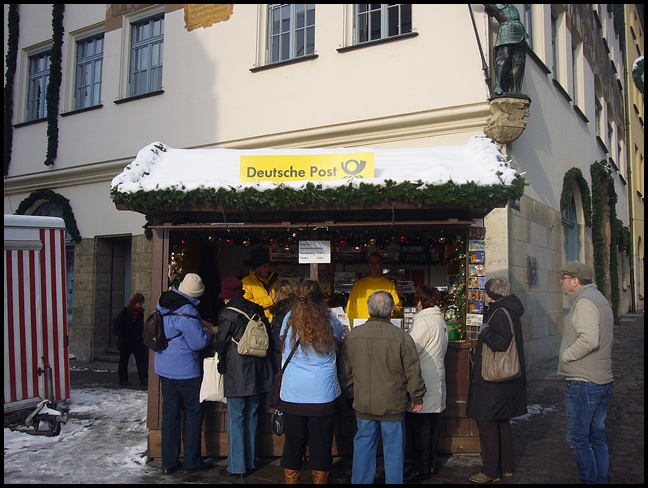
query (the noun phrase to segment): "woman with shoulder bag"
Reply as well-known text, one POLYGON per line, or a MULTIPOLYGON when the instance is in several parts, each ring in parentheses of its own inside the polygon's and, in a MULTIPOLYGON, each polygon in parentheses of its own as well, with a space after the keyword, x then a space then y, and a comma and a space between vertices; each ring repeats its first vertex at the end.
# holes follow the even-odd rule
POLYGON ((284 319, 281 330, 281 338, 284 345, 282 362, 286 361, 292 349, 299 340, 297 347, 284 372, 280 395, 281 409, 284 413, 285 439, 284 448, 280 464, 284 469, 286 484, 298 484, 305 452, 309 449, 309 463, 315 484, 326 484, 332 463, 332 447, 336 401, 342 392, 337 378, 336 357, 336 343, 342 339, 343 326, 324 301, 321 288, 316 281, 307 280, 300 283, 295 293, 296 299, 291 310, 284 319))
POLYGON ((520 316, 524 313, 524 306, 516 295, 512 293, 509 281, 503 277, 496 277, 487 281, 485 285, 486 302, 489 306, 479 333, 468 398, 466 415, 476 420, 480 436, 481 454, 483 467, 481 471, 470 476, 469 480, 474 483, 482 484, 497 481, 503 476, 508 477, 513 475, 513 446, 510 419, 527 413, 527 384, 522 331, 520 316), (482 375, 482 356, 484 348, 489 348, 493 351, 502 352, 507 350, 513 339, 516 343, 521 375, 509 381, 493 382, 486 381, 482 375))

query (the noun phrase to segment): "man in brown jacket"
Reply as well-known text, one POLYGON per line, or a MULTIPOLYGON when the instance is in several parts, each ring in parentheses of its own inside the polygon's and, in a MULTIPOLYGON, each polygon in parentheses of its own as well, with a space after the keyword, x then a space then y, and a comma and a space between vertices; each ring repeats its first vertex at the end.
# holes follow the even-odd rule
POLYGON ((405 433, 405 411, 419 412, 421 408, 426 389, 421 373, 418 353, 414 342, 407 332, 392 324, 390 318, 395 304, 390 292, 376 291, 368 298, 369 319, 363 324, 352 329, 340 350, 346 377, 342 382, 348 393, 353 396, 353 407, 356 413, 358 429, 354 439, 354 450, 352 472, 352 484, 373 484, 376 468, 376 455, 378 440, 382 434, 386 484, 403 484, 405 433))

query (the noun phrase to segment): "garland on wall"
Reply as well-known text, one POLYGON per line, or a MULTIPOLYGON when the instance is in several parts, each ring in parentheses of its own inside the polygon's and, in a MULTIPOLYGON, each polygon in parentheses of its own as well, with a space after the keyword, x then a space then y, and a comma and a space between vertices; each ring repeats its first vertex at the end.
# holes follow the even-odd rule
POLYGON ((8 10, 8 33, 4 95, 4 175, 7 176, 12 154, 13 132, 13 127, 12 123, 14 103, 14 90, 15 76, 17 65, 17 60, 19 33, 19 4, 10 4, 8 10))
POLYGON ((573 181, 577 184, 580 190, 581 196, 581 201, 584 214, 585 225, 592 228, 592 201, 588 184, 580 169, 573 167, 565 174, 563 181, 563 188, 560 201, 560 207, 561 211, 565 209, 569 205, 573 198, 573 181))
POLYGON ((50 75, 46 93, 47 120, 48 122, 47 133, 48 141, 46 158, 44 164, 47 166, 53 165, 57 156, 58 148, 58 119, 60 96, 60 89, 62 78, 62 54, 63 36, 64 32, 63 23, 65 4, 53 4, 52 13, 53 44, 50 57, 50 75))
POLYGON ((75 218, 68 199, 63 196, 48 189, 41 189, 33 192, 25 199, 21 202, 16 211, 16 214, 23 215, 36 203, 40 200, 46 200, 56 205, 61 210, 63 219, 65 223, 66 230, 76 244, 82 241, 75 218))

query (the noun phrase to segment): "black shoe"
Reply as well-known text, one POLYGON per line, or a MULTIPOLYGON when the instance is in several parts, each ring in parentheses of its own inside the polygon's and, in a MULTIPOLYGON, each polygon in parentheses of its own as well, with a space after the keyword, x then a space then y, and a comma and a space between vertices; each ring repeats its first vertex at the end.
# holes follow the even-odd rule
POLYGON ((219 475, 226 477, 232 477, 245 478, 247 474, 245 473, 232 473, 227 470, 227 468, 224 468, 219 471, 219 475))
POLYGON ((165 475, 169 475, 175 473, 178 469, 182 467, 182 463, 181 463, 178 461, 174 467, 168 468, 162 468, 162 474, 165 475))
POLYGON ((434 475, 438 474, 441 468, 437 466, 436 466, 430 470, 430 474, 433 475, 434 475))
POLYGON ((120 381, 119 384, 121 386, 131 386, 131 383, 128 381, 120 381))
POLYGON ((192 472, 209 470, 215 467, 215 465, 211 463, 202 461, 198 464, 198 466, 191 468, 185 468, 184 471, 185 474, 188 474, 192 472))
POLYGON ((413 470, 409 470, 403 474, 403 482, 408 482, 406 483, 429 479, 431 476, 430 472, 425 471, 413 470))

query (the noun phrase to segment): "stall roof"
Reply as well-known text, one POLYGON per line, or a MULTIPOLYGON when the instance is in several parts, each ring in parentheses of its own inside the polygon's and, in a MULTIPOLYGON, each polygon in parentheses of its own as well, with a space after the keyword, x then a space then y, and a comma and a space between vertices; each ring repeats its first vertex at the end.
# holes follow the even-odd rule
POLYGON ((356 221, 358 210, 362 210, 364 220, 371 216, 364 211, 378 212, 370 218, 384 220, 384 210, 406 214, 409 220, 423 218, 430 221, 430 209, 436 210, 433 219, 480 218, 493 208, 505 206, 508 199, 521 197, 526 183, 491 139, 484 136, 474 136, 465 145, 451 146, 380 149, 363 147, 310 149, 175 149, 157 141, 141 149, 136 158, 111 182, 111 196, 118 209, 136 211, 151 216, 153 221, 182 223, 203 222, 253 221, 258 223, 294 220, 306 210, 312 214, 310 219, 356 221), (290 158, 297 156, 356 155, 362 153, 374 161, 374 171, 370 177, 349 176, 339 179, 284 181, 242 181, 241 166, 244 157, 272 156, 290 158))

